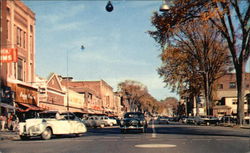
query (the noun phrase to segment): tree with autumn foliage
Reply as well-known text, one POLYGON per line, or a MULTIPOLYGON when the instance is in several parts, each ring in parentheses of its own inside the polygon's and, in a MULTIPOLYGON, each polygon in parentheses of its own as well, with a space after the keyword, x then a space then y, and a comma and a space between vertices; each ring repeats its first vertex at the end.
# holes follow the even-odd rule
POLYGON ((124 96, 128 101, 130 106, 130 110, 133 111, 138 111, 141 105, 140 101, 142 97, 143 97, 148 94, 148 91, 146 86, 141 83, 137 81, 129 80, 127 80, 118 84, 118 92, 120 92, 122 96, 124 96))
POLYGON ((127 80, 118 84, 118 92, 128 101, 129 105, 131 111, 135 111, 146 112, 153 114, 154 113, 158 113, 162 112, 165 106, 162 106, 160 102, 157 101, 154 97, 149 94, 146 86, 141 83, 137 81, 129 80, 127 80))
POLYGON ((206 21, 210 24, 217 28, 220 33, 226 41, 228 48, 229 48, 236 73, 237 87, 237 96, 238 100, 237 107, 237 124, 243 124, 244 110, 244 99, 245 71, 246 63, 250 55, 250 0, 175 0, 169 10, 160 14, 156 13, 153 15, 152 22, 156 29, 155 31, 151 32, 152 37, 160 44, 162 48, 171 47, 171 40, 174 36, 172 31, 174 31, 180 26, 188 26, 190 22, 192 22, 195 20, 206 21))
POLYGON ((161 55, 162 62, 162 66, 158 70, 158 72, 163 79, 164 79, 165 84, 172 87, 172 90, 177 91, 181 94, 189 94, 193 97, 198 97, 203 89, 206 101, 206 106, 209 106, 212 99, 213 88, 213 83, 219 78, 225 74, 230 68, 231 62, 228 49, 224 40, 221 36, 219 32, 216 28, 205 21, 200 21, 194 20, 193 22, 189 22, 189 24, 184 26, 182 25, 178 26, 175 30, 169 32, 173 37, 168 45, 168 47, 164 49, 161 55))

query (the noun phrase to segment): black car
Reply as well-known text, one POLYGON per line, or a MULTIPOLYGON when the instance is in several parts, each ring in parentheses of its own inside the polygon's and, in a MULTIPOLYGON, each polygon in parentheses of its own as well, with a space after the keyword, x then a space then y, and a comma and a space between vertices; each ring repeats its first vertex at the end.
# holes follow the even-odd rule
POLYGON ((147 122, 145 118, 143 113, 139 112, 129 112, 124 115, 124 119, 120 121, 120 128, 122 133, 126 133, 129 130, 139 130, 144 133, 145 131, 146 133, 147 126, 147 122))

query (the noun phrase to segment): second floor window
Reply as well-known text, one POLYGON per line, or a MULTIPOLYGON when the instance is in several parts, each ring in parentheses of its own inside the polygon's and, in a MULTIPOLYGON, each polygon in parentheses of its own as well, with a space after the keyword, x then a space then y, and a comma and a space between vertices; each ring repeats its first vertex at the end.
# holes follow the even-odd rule
POLYGON ((18 63, 16 64, 18 64, 17 68, 18 66, 17 71, 18 71, 17 74, 18 74, 17 79, 21 81, 23 81, 23 60, 22 59, 18 59, 18 63))
POLYGON ((229 87, 230 88, 236 88, 236 83, 234 82, 230 82, 229 87))
POLYGON ((218 89, 223 89, 223 84, 218 84, 217 88, 218 86, 218 89))

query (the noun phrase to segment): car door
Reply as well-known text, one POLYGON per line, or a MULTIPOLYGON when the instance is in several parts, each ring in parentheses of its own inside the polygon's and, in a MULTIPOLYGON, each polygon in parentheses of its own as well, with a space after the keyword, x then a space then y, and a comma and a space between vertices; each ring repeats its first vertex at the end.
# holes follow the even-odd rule
POLYGON ((82 124, 84 123, 79 120, 81 119, 79 119, 73 114, 69 114, 68 120, 69 122, 70 133, 73 134, 82 133, 86 132, 86 128, 84 124, 82 124))
POLYGON ((53 134, 69 134, 70 132, 70 128, 71 130, 70 125, 71 127, 69 120, 68 120, 64 118, 62 119, 56 119, 50 123, 53 125, 53 134))

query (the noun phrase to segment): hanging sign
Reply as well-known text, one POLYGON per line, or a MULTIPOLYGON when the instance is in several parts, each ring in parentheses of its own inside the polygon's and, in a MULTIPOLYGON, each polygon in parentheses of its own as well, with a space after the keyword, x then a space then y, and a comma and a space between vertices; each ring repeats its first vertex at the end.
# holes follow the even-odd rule
POLYGON ((0 62, 2 63, 6 63, 17 62, 18 57, 18 53, 17 48, 2 48, 0 54, 0 62))

